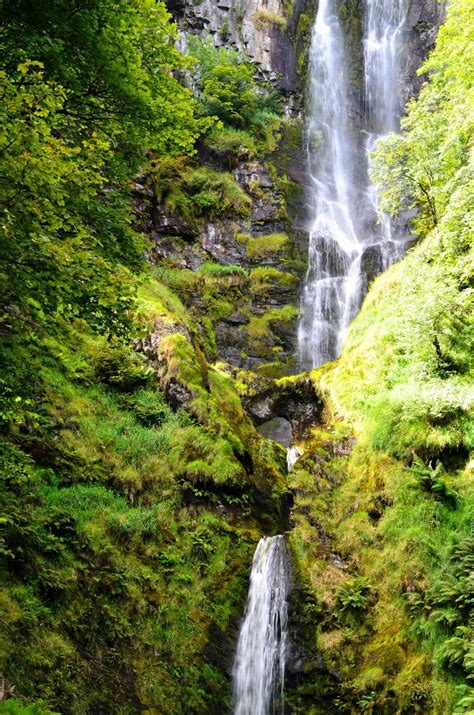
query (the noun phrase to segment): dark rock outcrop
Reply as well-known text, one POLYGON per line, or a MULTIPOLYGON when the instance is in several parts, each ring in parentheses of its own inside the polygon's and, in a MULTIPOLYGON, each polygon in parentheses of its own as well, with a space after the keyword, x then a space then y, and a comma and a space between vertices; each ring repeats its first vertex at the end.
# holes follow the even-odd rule
POLYGON ((323 408, 323 401, 310 378, 304 375, 297 378, 291 378, 274 381, 269 380, 262 383, 260 389, 256 389, 252 395, 243 398, 244 408, 258 426, 275 418, 283 418, 290 423, 293 431, 293 436, 302 438, 309 427, 320 422, 323 408))

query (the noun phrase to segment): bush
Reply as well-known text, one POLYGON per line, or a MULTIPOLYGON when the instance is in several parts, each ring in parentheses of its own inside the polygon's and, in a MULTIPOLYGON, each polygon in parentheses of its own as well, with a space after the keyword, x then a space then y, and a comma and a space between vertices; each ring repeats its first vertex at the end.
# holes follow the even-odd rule
POLYGON ((151 370, 146 365, 142 357, 132 351, 126 346, 116 346, 104 345, 100 353, 94 356, 95 371, 99 380, 108 385, 122 391, 129 391, 145 384, 149 381, 151 374, 151 370))
MULTIPOLYGON (((260 112, 275 113, 280 110, 280 95, 264 83, 257 83, 254 77, 255 71, 254 65, 236 51, 223 48, 214 48, 212 37, 203 39, 188 38, 188 50, 195 63, 193 77, 198 96, 198 112, 205 117, 218 117, 224 124, 241 130, 245 129, 255 133, 255 116, 260 112)), ((236 137, 226 136, 225 141, 235 146, 236 137)))
POLYGON ((206 136, 204 140, 204 145, 212 152, 219 157, 226 157, 230 162, 235 161, 252 159, 256 153, 255 141, 251 134, 247 131, 241 130, 231 127, 214 127, 206 136))
POLYGON ((276 27, 282 32, 286 30, 287 26, 287 22, 286 18, 278 14, 265 10, 258 10, 253 16, 254 25, 258 30, 263 31, 268 29, 271 27, 276 27))
POLYGON ((204 215, 212 217, 229 215, 233 216, 237 215, 243 218, 249 216, 251 207, 251 199, 237 183, 231 174, 214 171, 206 167, 201 167, 194 170, 188 175, 187 188, 194 206, 195 215, 204 215))
POLYGON ((250 214, 251 204, 251 199, 237 183, 231 174, 223 172, 219 172, 204 166, 195 168, 185 157, 173 161, 167 157, 153 160, 149 170, 149 182, 158 202, 170 211, 179 213, 184 219, 191 221, 202 218, 212 218, 226 216, 235 216, 246 217, 250 214))

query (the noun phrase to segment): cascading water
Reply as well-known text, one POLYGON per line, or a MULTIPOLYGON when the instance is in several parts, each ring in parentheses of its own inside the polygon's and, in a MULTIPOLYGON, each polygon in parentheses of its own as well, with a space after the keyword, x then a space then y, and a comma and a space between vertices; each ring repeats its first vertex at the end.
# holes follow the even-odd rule
POLYGON ((401 109, 400 104, 399 86, 400 64, 404 26, 407 12, 407 0, 366 0, 366 14, 364 38, 365 98, 367 113, 374 134, 379 136, 398 129, 398 121, 401 109))
MULTIPOLYGON (((399 128, 399 119, 401 112, 401 105, 399 88, 400 68, 404 53, 403 34, 408 8, 408 0, 366 0, 366 15, 364 44, 365 114, 368 130, 366 148, 369 156, 379 138, 399 128)), ((378 194, 376 186, 369 183, 368 196, 373 209, 379 217, 381 257, 382 261, 381 268, 385 269, 404 255, 406 242, 402 238, 396 235, 389 217, 378 210, 378 194)))
POLYGON ((347 53, 337 0, 320 0, 312 35, 310 54, 309 116, 307 136, 308 163, 313 185, 313 223, 310 234, 308 271, 302 297, 298 335, 299 357, 302 369, 314 368, 339 355, 348 326, 359 310, 367 284, 363 263, 364 251, 374 246, 381 270, 400 256, 400 244, 393 239, 392 226, 387 217, 379 215, 377 194, 369 179, 367 152, 372 149, 378 137, 397 128, 399 115, 399 56, 401 51, 406 0, 365 0, 364 47, 365 81, 364 116, 358 118, 348 80, 347 53))
POLYGON ((283 713, 283 696, 285 665, 288 649, 288 608, 287 601, 289 590, 289 555, 285 537, 279 535, 272 537, 263 537, 258 544, 253 560, 246 611, 239 636, 233 672, 233 683, 235 710, 235 715, 268 715, 269 711, 283 713))

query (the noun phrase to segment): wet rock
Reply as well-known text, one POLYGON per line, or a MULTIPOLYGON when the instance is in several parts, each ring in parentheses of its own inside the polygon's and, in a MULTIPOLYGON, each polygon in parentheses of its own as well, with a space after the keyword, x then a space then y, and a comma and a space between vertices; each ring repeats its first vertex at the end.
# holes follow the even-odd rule
POLYGON ((401 68, 401 93, 403 105, 418 92, 426 78, 417 74, 418 69, 434 45, 438 30, 445 17, 446 4, 435 0, 413 0, 409 4, 406 24, 408 35, 407 39, 409 50, 406 54, 404 67, 401 68))
POLYGON ((248 336, 245 330, 238 326, 240 324, 230 324, 226 321, 221 321, 216 324, 215 331, 216 340, 221 356, 226 349, 243 351, 247 347, 248 341, 248 336))
POLYGON ((223 264, 237 264, 241 265, 246 263, 245 247, 237 241, 233 234, 236 226, 227 221, 220 224, 208 223, 202 229, 200 233, 201 244, 203 249, 216 261, 223 264))
POLYGON ((320 421, 323 405, 322 398, 317 392, 310 378, 305 376, 300 378, 290 378, 277 381, 269 381, 262 382, 260 389, 250 396, 244 397, 243 401, 245 409, 255 422, 260 425, 277 417, 283 418, 291 424, 294 436, 303 436, 308 428, 320 421))
POLYGON ((160 237, 157 241, 156 235, 150 236, 155 239, 153 248, 148 253, 148 258, 153 263, 160 263, 163 261, 168 261, 174 265, 193 270, 198 270, 209 258, 199 245, 179 241, 175 237, 167 236, 160 237))
POLYGON ((233 173, 238 183, 245 189, 251 192, 257 187, 261 189, 273 189, 273 182, 269 172, 264 166, 257 162, 240 165, 233 173))
POLYGON ((286 448, 288 448, 291 442, 293 435, 292 425, 287 419, 280 417, 276 417, 258 426, 258 432, 262 435, 280 444, 286 448))
POLYGON ((186 240, 192 241, 196 238, 197 234, 196 228, 192 225, 184 220, 178 214, 169 214, 161 210, 159 206, 152 209, 152 218, 154 230, 158 237, 162 235, 166 237, 171 236, 176 236, 186 240))
POLYGON ((383 268, 383 258, 379 244, 366 247, 362 254, 361 261, 361 267, 364 273, 366 274, 368 283, 372 282, 374 278, 382 272, 383 268))
POLYGON ((226 322, 232 324, 230 325, 248 324, 249 322, 249 317, 244 314, 240 312, 236 311, 234 311, 231 315, 226 318, 226 322))

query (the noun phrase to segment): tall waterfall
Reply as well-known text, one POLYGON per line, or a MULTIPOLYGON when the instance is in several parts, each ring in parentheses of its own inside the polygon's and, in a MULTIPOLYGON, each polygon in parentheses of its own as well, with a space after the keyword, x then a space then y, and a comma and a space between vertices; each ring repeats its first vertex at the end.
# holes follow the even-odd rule
POLYGON ((263 537, 258 544, 253 560, 246 611, 240 632, 233 671, 235 715, 267 715, 272 707, 272 713, 283 712, 283 696, 285 665, 288 648, 288 635, 287 626, 288 616, 287 601, 289 590, 289 558, 288 549, 284 535, 270 537, 263 537))
POLYGON ((298 330, 299 357, 302 369, 314 368, 339 355, 349 325, 359 310, 367 285, 363 262, 364 256, 370 247, 381 270, 400 256, 401 243, 394 240, 392 227, 388 217, 379 215, 377 194, 368 177, 368 153, 373 147, 377 138, 397 128, 400 111, 399 88, 399 67, 407 0, 365 0, 365 9, 363 46, 365 89, 359 113, 349 81, 349 62, 343 28, 339 15, 340 0, 320 0, 312 34, 310 54, 310 72, 307 143, 309 169, 313 186, 313 222, 310 234, 308 269, 301 302, 301 313, 298 330))

